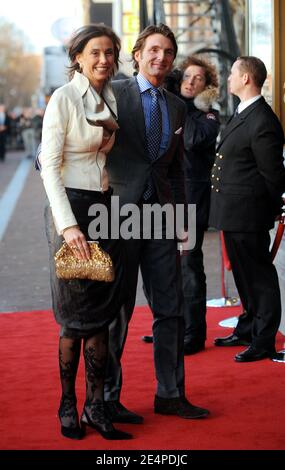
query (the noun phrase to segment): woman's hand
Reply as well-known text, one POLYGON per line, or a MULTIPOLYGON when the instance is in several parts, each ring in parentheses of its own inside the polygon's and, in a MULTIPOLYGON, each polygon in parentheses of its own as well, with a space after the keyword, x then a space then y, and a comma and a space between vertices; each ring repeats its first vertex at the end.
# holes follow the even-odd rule
POLYGON ((71 227, 64 230, 63 236, 66 242, 72 250, 74 254, 78 259, 82 260, 86 260, 90 259, 90 252, 89 247, 84 235, 79 228, 80 227, 73 226, 75 227, 71 227))

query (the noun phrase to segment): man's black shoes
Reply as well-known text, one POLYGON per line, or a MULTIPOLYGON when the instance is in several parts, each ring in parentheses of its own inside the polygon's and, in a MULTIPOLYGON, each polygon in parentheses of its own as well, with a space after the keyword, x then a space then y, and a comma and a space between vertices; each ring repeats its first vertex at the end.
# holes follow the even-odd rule
POLYGON ((123 406, 120 402, 116 400, 117 401, 106 401, 105 404, 106 412, 107 412, 110 419, 113 423, 124 423, 139 424, 143 423, 143 417, 129 410, 123 406))
POLYGON ((221 338, 215 338, 214 343, 217 346, 249 346, 250 342, 246 340, 241 338, 238 336, 234 334, 231 334, 231 335, 221 338))
POLYGON ((154 412, 158 414, 169 415, 175 415, 185 419, 198 419, 207 417, 209 414, 209 410, 195 406, 190 403, 185 397, 169 398, 163 398, 156 395, 154 403, 154 412))
POLYGON ((205 348, 205 342, 203 341, 201 342, 184 342, 184 355, 192 355, 204 350, 205 348))
POLYGON ((274 352, 270 352, 266 350, 261 349, 257 349, 253 346, 249 346, 247 349, 237 354, 236 353, 235 360, 237 362, 252 362, 261 360, 266 358, 270 358, 274 356, 274 352))

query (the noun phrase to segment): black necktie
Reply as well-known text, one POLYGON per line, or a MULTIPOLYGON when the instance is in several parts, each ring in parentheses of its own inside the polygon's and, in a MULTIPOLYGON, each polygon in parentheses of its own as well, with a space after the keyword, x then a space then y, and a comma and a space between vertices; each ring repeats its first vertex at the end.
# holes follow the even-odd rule
MULTIPOLYGON (((149 155, 151 161, 155 161, 159 157, 159 153, 162 133, 162 118, 161 111, 159 103, 159 90, 155 88, 151 88, 149 91, 151 96, 151 107, 150 124, 149 131, 147 137, 147 144, 149 155)), ((154 187, 153 182, 150 176, 147 187, 143 195, 144 200, 148 200, 154 193, 154 187)))

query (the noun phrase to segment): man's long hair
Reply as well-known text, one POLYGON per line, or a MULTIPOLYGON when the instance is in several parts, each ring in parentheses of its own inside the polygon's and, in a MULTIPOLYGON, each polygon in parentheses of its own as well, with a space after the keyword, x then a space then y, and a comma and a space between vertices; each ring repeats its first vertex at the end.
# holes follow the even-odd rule
POLYGON ((178 48, 176 40, 174 35, 170 28, 166 25, 161 23, 158 25, 150 25, 145 28, 139 35, 135 44, 132 50, 132 57, 134 69, 138 71, 140 66, 135 58, 135 53, 138 51, 143 51, 147 37, 156 34, 160 34, 169 39, 172 43, 174 50, 174 57, 176 57, 178 48))

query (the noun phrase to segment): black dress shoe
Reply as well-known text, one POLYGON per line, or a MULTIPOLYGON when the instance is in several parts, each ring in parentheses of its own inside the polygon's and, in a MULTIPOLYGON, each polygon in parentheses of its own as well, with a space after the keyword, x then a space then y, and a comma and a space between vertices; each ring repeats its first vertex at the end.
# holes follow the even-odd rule
POLYGON ((195 406, 190 403, 185 397, 169 398, 163 398, 156 395, 154 403, 154 412, 158 414, 169 415, 176 415, 182 418, 187 419, 195 419, 204 418, 209 415, 209 410, 195 406))
POLYGON ((261 360, 267 358, 271 358, 274 354, 274 352, 270 352, 266 350, 258 349, 250 345, 247 349, 239 353, 235 356, 235 361, 238 362, 251 362, 261 360))
POLYGON ((142 341, 146 342, 147 343, 153 343, 153 336, 149 335, 145 335, 141 337, 142 341))
POLYGON ((221 338, 215 338, 214 340, 214 344, 217 346, 249 346, 250 344, 250 342, 246 340, 241 338, 238 336, 234 334, 231 334, 231 335, 221 338))
POLYGON ((184 355, 192 355, 197 353, 205 349, 205 343, 203 342, 191 342, 187 343, 184 343, 184 355))
POLYGON ((126 408, 118 401, 106 401, 105 403, 105 407, 108 414, 112 422, 120 423, 124 423, 139 424, 143 423, 143 417, 131 411, 130 411, 126 408))

